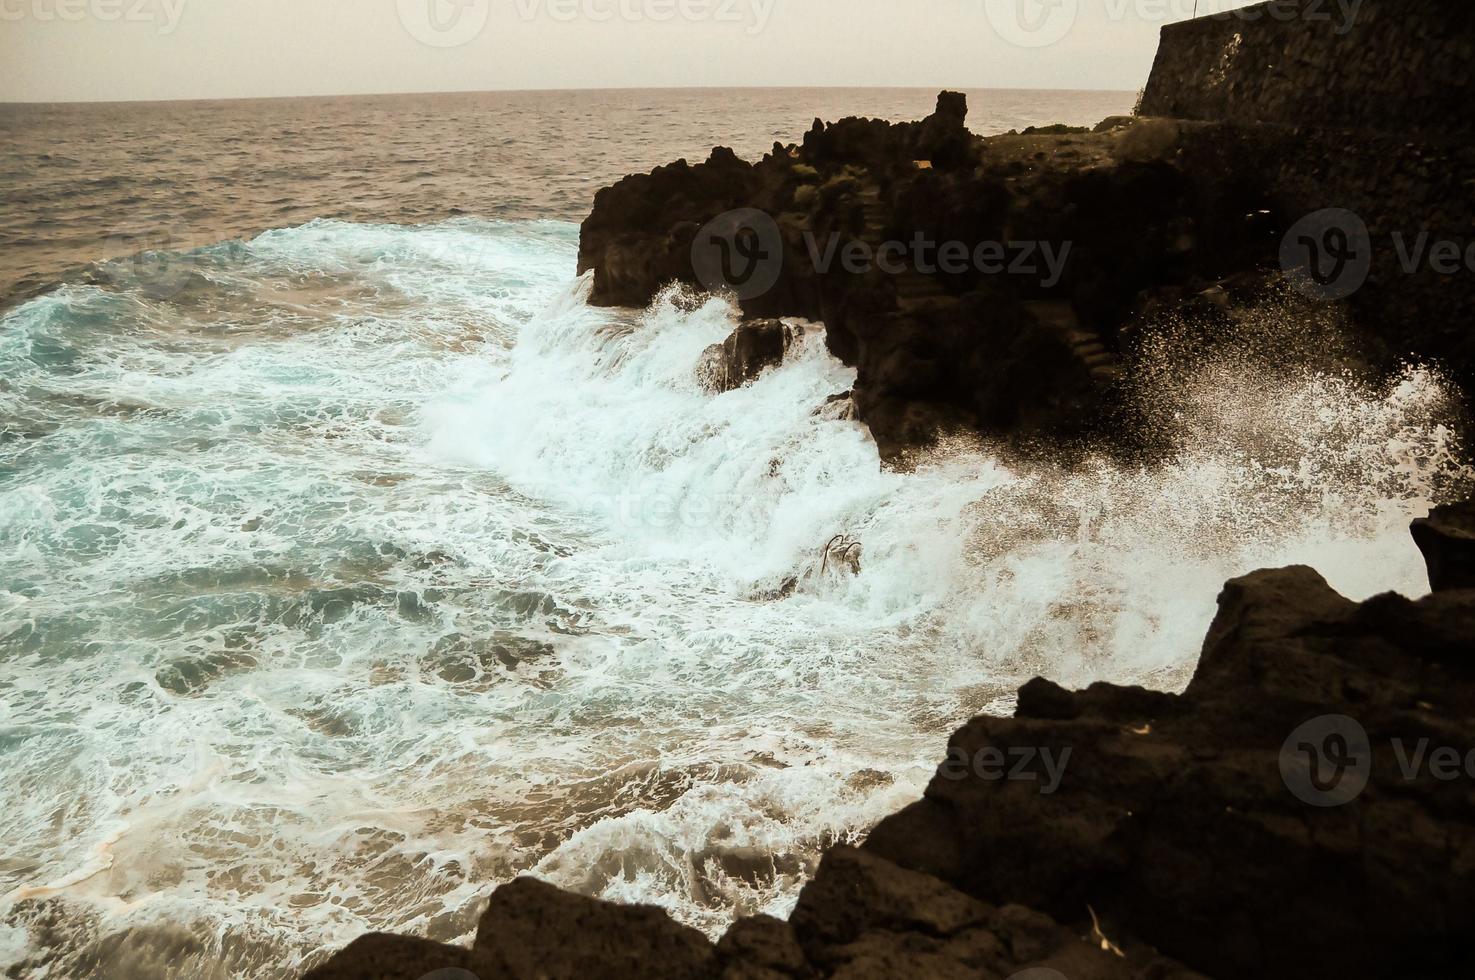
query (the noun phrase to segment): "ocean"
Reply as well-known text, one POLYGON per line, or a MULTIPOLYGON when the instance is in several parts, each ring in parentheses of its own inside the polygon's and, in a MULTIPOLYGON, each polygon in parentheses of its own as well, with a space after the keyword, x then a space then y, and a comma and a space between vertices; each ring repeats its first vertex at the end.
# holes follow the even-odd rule
MULTIPOLYGON (((1459 463, 1443 380, 1423 366, 1381 383, 1265 359, 1258 342, 1188 365, 1165 348, 1140 382, 1182 450, 1152 463, 1007 461, 984 442, 948 443, 909 473, 883 469, 865 428, 815 411, 854 379, 814 332, 783 364, 746 388, 713 397, 693 376, 702 350, 731 332, 737 313, 724 299, 671 289, 645 310, 592 309, 575 271, 579 224, 601 185, 722 143, 751 158, 802 135, 816 116, 924 117, 935 91, 828 89, 477 94, 153 104, 0 106, 0 773, 0 967, 19 977, 289 977, 367 930, 465 938, 490 888, 523 872, 609 900, 654 903, 715 936, 735 914, 786 914, 820 853, 920 796, 957 726, 976 713, 1012 711, 1014 689, 1040 673, 1070 687, 1105 680, 1179 691, 1189 680, 1223 581, 1258 567, 1310 563, 1349 597, 1429 589, 1406 528, 1459 463), (841 533, 863 543, 857 576, 822 561, 824 545, 841 533)), ((1087 124, 1131 108, 1132 93, 970 92, 971 126, 981 134, 1052 122, 1087 124)), ((1321 326, 1271 302, 1247 331, 1305 338, 1321 326)))

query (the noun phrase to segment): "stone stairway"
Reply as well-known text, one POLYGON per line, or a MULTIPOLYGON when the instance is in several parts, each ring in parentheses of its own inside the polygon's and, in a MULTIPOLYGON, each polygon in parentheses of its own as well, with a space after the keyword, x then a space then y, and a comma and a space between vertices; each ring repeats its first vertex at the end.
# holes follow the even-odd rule
MULTIPOLYGON (((1121 379, 1124 372, 1119 357, 1107 347, 1098 333, 1081 325, 1071 304, 1066 301, 1034 301, 1023 304, 1037 321, 1055 329, 1096 384, 1111 386, 1121 379)), ((941 301, 952 301, 937 275, 925 275, 917 271, 908 259, 905 272, 891 277, 899 312, 913 313, 941 301)), ((863 215, 863 240, 875 251, 886 241, 887 211, 878 186, 870 183, 857 192, 863 215)))
MULTIPOLYGON (((904 259, 905 271, 900 274, 889 276, 893 283, 898 308, 903 312, 909 312, 946 298, 947 294, 936 275, 925 275, 917 271, 908 259, 904 259)), ((882 201, 880 189, 874 185, 866 185, 857 195, 862 204, 863 218, 863 239, 873 250, 877 250, 886 240, 886 226, 887 210, 882 201)))
POLYGON ((1098 333, 1077 328, 1067 335, 1073 352, 1080 361, 1086 365, 1094 380, 1103 384, 1111 384, 1119 381, 1123 373, 1120 358, 1106 347, 1098 333))
POLYGON ((884 238, 886 210, 882 202, 880 188, 872 183, 861 188, 857 195, 862 204, 864 220, 864 240, 873 246, 878 246, 884 238))
POLYGON ((1022 304, 1037 322, 1054 328, 1068 345, 1076 358, 1099 385, 1108 386, 1117 383, 1124 374, 1120 358, 1107 347, 1098 333, 1080 324, 1073 307, 1068 301, 1033 301, 1022 304))

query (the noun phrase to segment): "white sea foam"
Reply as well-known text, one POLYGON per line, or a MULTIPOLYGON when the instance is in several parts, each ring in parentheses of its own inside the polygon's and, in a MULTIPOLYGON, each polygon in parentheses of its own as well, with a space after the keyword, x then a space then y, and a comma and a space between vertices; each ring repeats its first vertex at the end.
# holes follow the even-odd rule
POLYGON ((1439 378, 1417 368, 1384 388, 1316 371, 1263 372, 1232 358, 1196 371, 1154 374, 1182 451, 1149 466, 1004 464, 983 445, 949 445, 910 474, 883 471, 864 428, 815 411, 854 380, 814 333, 786 363, 743 390, 712 397, 692 377, 700 351, 732 329, 730 307, 671 292, 643 313, 590 309, 573 274, 575 227, 459 221, 418 228, 320 222, 245 242, 195 290, 168 298, 71 286, 7 314, 0 336, 0 412, 17 437, 0 448, 0 872, 11 930, 40 924, 63 901, 62 966, 100 935, 168 922, 192 931, 207 956, 237 976, 287 976, 313 951, 377 928, 465 936, 488 886, 526 869, 594 895, 658 903, 714 933, 737 911, 786 912, 823 844, 853 837, 921 792, 951 730, 979 710, 1007 710, 1016 685, 1041 672, 1069 686, 1104 679, 1176 689, 1186 683, 1224 579, 1260 566, 1310 562, 1351 597, 1428 588, 1405 527, 1458 467, 1439 378), (814 575, 825 543, 842 532, 864 543, 861 573, 814 575), (762 599, 798 574, 793 596, 762 599))

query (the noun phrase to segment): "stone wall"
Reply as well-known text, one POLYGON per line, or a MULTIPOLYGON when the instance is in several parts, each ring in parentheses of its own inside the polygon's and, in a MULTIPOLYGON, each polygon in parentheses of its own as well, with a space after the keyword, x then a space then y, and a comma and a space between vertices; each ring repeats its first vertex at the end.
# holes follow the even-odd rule
POLYGON ((1201 132, 1188 131, 1179 161, 1190 174, 1214 172, 1266 189, 1281 234, 1293 242, 1303 231, 1298 222, 1335 211, 1330 220, 1366 231, 1358 252, 1367 265, 1364 282, 1346 299, 1367 340, 1369 358, 1389 362, 1406 356, 1440 365, 1468 391, 1475 390, 1475 274, 1475 133, 1475 4, 1451 0, 1276 0, 1165 27, 1141 113, 1209 123, 1201 132), (1437 264, 1429 250, 1438 247, 1459 257, 1437 264))
POLYGON ((1144 98, 1143 114, 1190 119, 1423 133, 1426 138, 1469 139, 1475 120, 1468 101, 1475 75, 1475 5, 1461 0, 1276 0, 1166 26, 1144 98))

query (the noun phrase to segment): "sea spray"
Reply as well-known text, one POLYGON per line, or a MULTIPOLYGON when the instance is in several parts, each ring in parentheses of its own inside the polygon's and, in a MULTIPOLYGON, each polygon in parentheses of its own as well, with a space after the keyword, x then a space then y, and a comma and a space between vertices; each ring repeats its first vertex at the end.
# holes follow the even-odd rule
MULTIPOLYGON (((28 933, 30 962, 85 970, 123 929, 183 928, 200 950, 181 971, 213 961, 234 976, 290 976, 317 951, 375 929, 464 937, 489 886, 526 870, 593 895, 657 903, 714 934, 737 912, 786 912, 824 845, 851 839, 922 792, 952 730, 977 711, 1009 711, 1018 684, 1040 673, 1072 687, 1103 679, 1179 690, 1187 681, 1224 579, 1260 566, 1309 562, 1351 597, 1428 588, 1405 525, 1462 474, 1446 386, 1425 368, 1382 383, 1315 367, 1271 372, 1230 359, 1144 373, 1176 448, 1141 463, 1004 459, 977 440, 945 444, 908 474, 884 470, 864 427, 819 409, 855 380, 813 331, 783 364, 744 389, 711 396, 693 376, 702 350, 731 331, 736 314, 724 301, 670 290, 644 312, 591 309, 573 277, 576 227, 462 220, 417 228, 317 222, 234 245, 229 269, 196 262, 200 281, 168 298, 130 287, 67 287, 6 314, 0 336, 6 440, 0 447, 0 776, 0 886, 9 926, 28 933), (841 533, 864 546, 856 574, 806 576, 841 533)), ((135 931, 130 950, 179 936, 135 931)))

